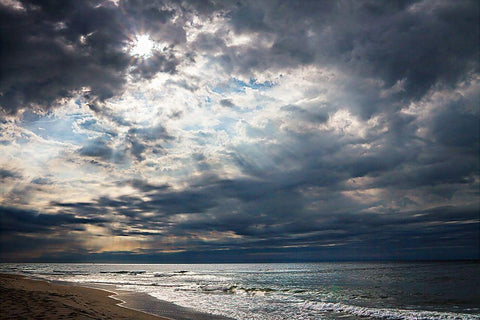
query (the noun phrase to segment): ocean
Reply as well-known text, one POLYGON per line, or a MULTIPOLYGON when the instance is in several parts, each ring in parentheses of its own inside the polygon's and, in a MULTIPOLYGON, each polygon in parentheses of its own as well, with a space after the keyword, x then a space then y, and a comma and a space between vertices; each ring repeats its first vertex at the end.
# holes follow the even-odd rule
MULTIPOLYGON (((290 319, 480 319, 480 262, 379 262, 345 263, 238 264, 0 264, 0 272, 21 274, 56 281, 65 281, 84 285, 131 291, 146 294, 157 299, 201 312, 233 319, 277 320, 290 319)), ((155 313, 159 313, 156 309, 139 304, 136 308, 155 313)))

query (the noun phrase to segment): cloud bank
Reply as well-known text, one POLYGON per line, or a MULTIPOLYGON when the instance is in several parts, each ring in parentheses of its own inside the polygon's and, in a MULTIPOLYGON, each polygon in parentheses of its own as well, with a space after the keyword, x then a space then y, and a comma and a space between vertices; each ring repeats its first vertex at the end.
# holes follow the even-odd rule
POLYGON ((475 1, 413 1, 395 2, 367 1, 93 1, 33 1, 1 0, 0 4, 1 54, 0 103, 0 195, 1 259, 5 261, 148 261, 160 262, 243 261, 302 261, 368 259, 479 259, 480 80, 479 65, 479 4, 475 1), (143 49, 138 47, 140 38, 147 41, 143 49))

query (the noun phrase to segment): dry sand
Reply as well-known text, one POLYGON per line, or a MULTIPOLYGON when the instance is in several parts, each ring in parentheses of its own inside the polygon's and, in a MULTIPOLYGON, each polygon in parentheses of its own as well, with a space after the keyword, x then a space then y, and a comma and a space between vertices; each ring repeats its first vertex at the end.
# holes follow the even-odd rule
POLYGON ((158 320, 165 319, 116 305, 121 302, 110 297, 114 294, 102 290, 92 289, 83 287, 55 284, 43 281, 28 279, 19 275, 0 274, 0 319, 117 319, 158 320))

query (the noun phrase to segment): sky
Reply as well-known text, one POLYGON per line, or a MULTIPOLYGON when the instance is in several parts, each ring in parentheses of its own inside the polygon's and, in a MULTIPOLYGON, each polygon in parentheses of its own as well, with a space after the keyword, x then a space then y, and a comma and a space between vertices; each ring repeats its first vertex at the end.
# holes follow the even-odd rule
POLYGON ((480 246, 480 128, 479 2, 474 0, 370 1, 169 0, 161 1, 139 0, 0 0, 0 261, 103 262, 253 262, 438 259, 479 259, 480 246))

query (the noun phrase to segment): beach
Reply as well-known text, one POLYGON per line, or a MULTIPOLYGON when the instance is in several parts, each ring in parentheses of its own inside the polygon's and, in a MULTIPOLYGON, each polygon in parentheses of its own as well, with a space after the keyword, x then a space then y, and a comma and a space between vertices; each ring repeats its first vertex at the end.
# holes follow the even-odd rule
POLYGON ((480 287, 479 264, 473 261, 453 262, 374 262, 259 264, 132 264, 47 263, 0 264, 0 319, 159 319, 163 318, 179 320, 226 320, 239 319, 262 320, 288 320, 293 319, 316 320, 350 320, 362 318, 472 320, 480 320, 480 301, 478 291, 480 287))
POLYGON ((18 275, 0 274, 0 319, 115 319, 164 320, 168 319, 129 309, 117 305, 122 302, 111 297, 113 293, 101 290, 77 286, 57 284, 43 281, 28 279, 18 275))

